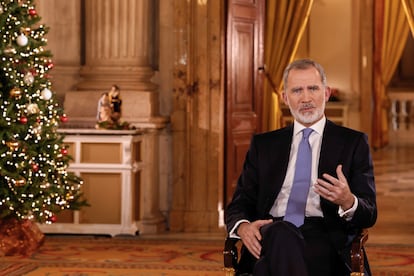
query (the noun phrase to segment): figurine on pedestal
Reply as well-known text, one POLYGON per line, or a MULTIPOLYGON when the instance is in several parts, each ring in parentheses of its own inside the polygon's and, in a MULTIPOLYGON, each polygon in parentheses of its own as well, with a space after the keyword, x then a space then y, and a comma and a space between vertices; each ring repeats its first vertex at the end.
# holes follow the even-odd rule
POLYGON ((120 94, 120 89, 116 84, 112 85, 111 89, 109 93, 109 98, 112 111, 112 113, 111 117, 114 122, 118 122, 120 120, 121 116, 121 108, 122 102, 120 94))
POLYGON ((112 118, 111 120, 112 115, 112 111, 110 101, 109 94, 105 92, 105 93, 102 94, 98 102, 97 115, 97 119, 98 123, 105 122, 112 122, 112 118))
POLYGON ((127 122, 121 122, 121 114, 122 116, 121 108, 122 102, 120 94, 120 88, 114 84, 109 92, 106 92, 102 94, 98 102, 97 119, 96 129, 119 129, 123 130, 134 129, 134 127, 131 128, 127 122))

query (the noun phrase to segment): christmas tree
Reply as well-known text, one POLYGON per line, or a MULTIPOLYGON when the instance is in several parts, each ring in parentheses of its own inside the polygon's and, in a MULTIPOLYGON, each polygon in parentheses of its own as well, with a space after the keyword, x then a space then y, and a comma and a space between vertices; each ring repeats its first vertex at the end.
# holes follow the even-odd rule
POLYGON ((63 136, 58 131, 60 124, 66 122, 68 118, 58 104, 53 90, 49 71, 53 66, 50 52, 44 48, 47 44, 46 36, 48 29, 41 24, 32 0, 0 0, 0 62, 1 66, 0 81, 0 142, 0 221, 10 218, 17 220, 27 220, 43 223, 53 223, 56 219, 56 214, 65 209, 75 210, 87 204, 82 195, 81 188, 82 180, 72 173, 67 171, 70 159, 67 149, 63 141, 63 136))

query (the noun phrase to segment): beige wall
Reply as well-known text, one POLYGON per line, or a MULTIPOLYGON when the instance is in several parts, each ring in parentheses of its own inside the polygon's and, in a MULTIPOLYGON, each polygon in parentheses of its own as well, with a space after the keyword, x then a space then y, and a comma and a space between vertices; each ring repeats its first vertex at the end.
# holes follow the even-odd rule
POLYGON ((81 63, 81 31, 80 0, 37 0, 36 5, 37 13, 41 16, 43 25, 44 24, 51 28, 47 36, 48 40, 47 49, 51 50, 53 55, 54 68, 51 72, 53 79, 53 91, 57 93, 59 100, 62 104, 65 93, 74 89, 76 84, 79 80, 79 71, 81 63))
POLYGON ((328 0, 316 0, 314 3, 307 28, 298 50, 297 57, 309 57, 316 60, 322 64, 326 71, 328 82, 330 86, 339 90, 341 99, 349 105, 348 122, 347 126, 361 130, 360 119, 360 88, 359 68, 360 52, 358 48, 360 44, 359 37, 361 27, 359 26, 358 13, 360 2, 356 1, 328 0))
POLYGON ((310 56, 319 61, 325 68, 330 85, 338 89, 347 95, 351 92, 351 77, 352 53, 350 50, 352 45, 351 26, 352 13, 351 8, 352 1, 333 0, 327 1, 315 1, 312 11, 309 23, 309 33, 310 37, 309 46, 309 50, 310 56))

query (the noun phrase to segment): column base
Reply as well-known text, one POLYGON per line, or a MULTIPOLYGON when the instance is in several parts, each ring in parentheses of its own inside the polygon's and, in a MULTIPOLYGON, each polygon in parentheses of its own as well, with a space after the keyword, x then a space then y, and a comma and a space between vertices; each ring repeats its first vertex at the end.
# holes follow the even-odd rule
POLYGON ((166 222, 165 218, 161 216, 162 217, 158 217, 149 219, 143 219, 139 224, 139 228, 138 230, 140 234, 152 234, 161 233, 166 231, 166 222))

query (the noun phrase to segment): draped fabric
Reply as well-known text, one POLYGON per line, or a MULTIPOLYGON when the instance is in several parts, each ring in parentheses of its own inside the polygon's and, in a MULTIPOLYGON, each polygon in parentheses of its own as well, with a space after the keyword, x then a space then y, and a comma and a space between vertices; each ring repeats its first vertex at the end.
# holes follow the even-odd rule
POLYGON ((385 0, 380 1, 374 1, 375 26, 374 43, 374 54, 373 112, 372 139, 372 144, 374 148, 380 148, 385 146, 389 143, 388 130, 388 109, 389 105, 386 93, 386 88, 390 81, 399 61, 405 46, 409 30, 409 25, 404 12, 402 1, 385 0))
POLYGON ((293 60, 303 33, 309 18, 313 0, 299 0, 295 1, 285 0, 279 0, 275 1, 271 0, 266 2, 265 45, 264 53, 265 58, 266 70, 269 75, 272 79, 276 87, 277 91, 274 90, 268 80, 264 82, 263 109, 263 131, 276 129, 281 127, 281 123, 280 92, 282 87, 283 71, 287 64, 293 60))
POLYGON ((409 24, 412 36, 414 37, 414 0, 401 0, 404 10, 405 13, 409 24))

